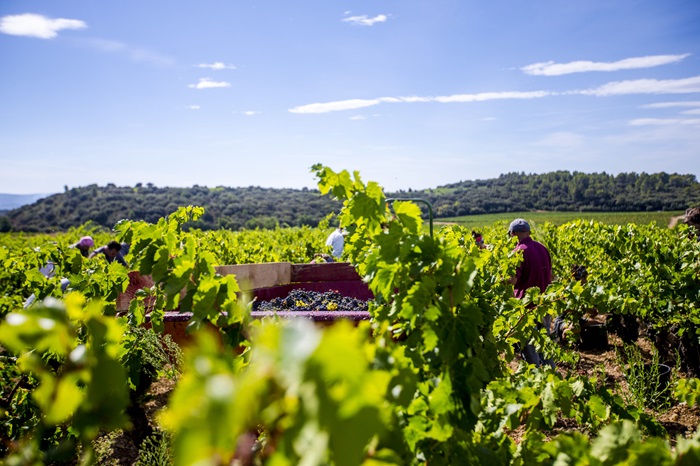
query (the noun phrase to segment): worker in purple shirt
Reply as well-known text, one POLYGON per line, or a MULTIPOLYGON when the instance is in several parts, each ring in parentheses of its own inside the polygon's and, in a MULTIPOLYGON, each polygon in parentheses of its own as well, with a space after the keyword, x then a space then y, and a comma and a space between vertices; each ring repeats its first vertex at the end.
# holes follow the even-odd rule
MULTIPOLYGON (((520 300, 524 297, 527 289, 534 287, 539 288, 540 292, 544 293, 547 287, 552 281, 552 267, 550 254, 546 247, 530 237, 530 226, 526 220, 519 218, 512 221, 509 227, 508 234, 512 237, 517 237, 518 243, 514 250, 522 252, 522 261, 516 270, 516 274, 508 280, 514 287, 514 296, 520 300)), ((538 367, 545 363, 554 368, 553 361, 544 359, 542 353, 537 353, 535 347, 531 344, 527 344, 522 352, 523 358, 530 364, 534 364, 538 367)), ((539 329, 542 324, 550 334, 551 316, 546 315, 542 323, 537 325, 539 329)))

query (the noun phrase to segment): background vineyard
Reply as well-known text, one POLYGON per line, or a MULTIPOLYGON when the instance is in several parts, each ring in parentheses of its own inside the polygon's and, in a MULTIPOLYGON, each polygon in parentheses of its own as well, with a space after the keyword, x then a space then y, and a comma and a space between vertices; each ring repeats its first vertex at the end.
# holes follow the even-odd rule
MULTIPOLYGON (((186 229, 204 213, 200 207, 182 208, 157 222, 123 221, 111 233, 84 227, 53 235, 2 235, 0 251, 0 324, 3 455, 6 461, 22 464, 99 461, 110 438, 127 436, 148 464, 229 464, 234 457, 242 464, 621 464, 696 464, 700 459, 700 438, 694 429, 670 438, 658 413, 681 403, 695 407, 699 396, 700 352, 700 242, 684 224, 672 229, 656 224, 609 225, 595 221, 537 222, 533 235, 552 252, 556 280, 544 294, 532 289, 525 301, 515 300, 507 282, 519 260, 500 223, 482 229, 488 247, 480 250, 472 240, 470 229, 455 224, 438 228, 433 238, 426 235, 419 205, 398 201, 388 210, 381 187, 317 165, 320 192, 346 201, 338 219, 349 230, 344 253, 377 297, 370 307, 372 321, 355 327, 341 321, 323 331, 304 321, 251 321, 234 277, 216 275, 215 265, 263 262, 308 262, 323 248, 329 219, 319 226, 238 232, 186 229), (558 346, 534 325, 544 314, 565 315, 575 326, 590 309, 641 324, 642 334, 626 343, 650 342, 657 359, 674 367, 671 387, 662 394, 665 402, 652 405, 631 395, 628 386, 610 386, 605 379, 574 371, 581 354, 572 347, 558 346), (68 245, 87 232, 100 244, 115 237, 132 245, 127 259, 133 269, 152 277, 156 285, 138 295, 125 315, 116 316, 115 298, 129 283, 126 268, 99 260, 86 260, 68 245), (193 343, 183 351, 159 333, 166 308, 190 311, 193 343), (529 341, 560 362, 556 371, 525 366, 513 349, 529 341), (155 382, 175 380, 165 408, 155 417, 147 417, 146 402, 155 382), (586 265, 590 275, 584 284, 571 275, 573 265, 586 265), (51 260, 57 275, 48 279, 37 271, 51 260), (37 297, 37 305, 22 309, 30 293, 37 297), (69 278, 71 285, 64 293, 60 277, 69 278), (148 317, 153 328, 141 327, 148 317)), ((629 368, 635 362, 630 358, 619 360, 629 368)))
POLYGON ((436 221, 436 225, 455 224, 468 228, 475 228, 479 229, 498 223, 504 227, 514 218, 524 218, 535 224, 551 223, 558 225, 578 220, 599 222, 608 225, 626 225, 630 223, 638 225, 646 225, 653 223, 661 227, 678 224, 676 219, 683 215, 684 211, 660 211, 656 212, 521 212, 489 214, 470 215, 466 216, 441 218, 436 221))

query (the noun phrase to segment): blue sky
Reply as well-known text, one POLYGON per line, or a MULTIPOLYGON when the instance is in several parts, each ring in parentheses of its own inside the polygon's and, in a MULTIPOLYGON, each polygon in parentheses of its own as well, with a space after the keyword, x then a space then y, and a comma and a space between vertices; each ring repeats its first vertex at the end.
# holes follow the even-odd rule
POLYGON ((209 186, 316 187, 310 167, 314 162, 361 173, 363 179, 377 181, 388 190, 428 188, 463 180, 492 178, 507 172, 543 173, 558 170, 593 172, 670 172, 700 175, 700 0, 543 0, 249 1, 217 0, 187 1, 1 0, 0 11, 0 193, 49 193, 89 184, 131 186, 139 182, 165 186, 209 186))

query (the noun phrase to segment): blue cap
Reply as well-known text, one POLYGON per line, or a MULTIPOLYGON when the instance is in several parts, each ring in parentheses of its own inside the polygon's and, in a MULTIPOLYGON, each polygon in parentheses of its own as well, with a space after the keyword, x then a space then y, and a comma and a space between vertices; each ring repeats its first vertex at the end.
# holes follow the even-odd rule
POLYGON ((530 232, 530 226, 528 222, 521 218, 519 218, 514 220, 510 223, 508 233, 522 232, 530 232))

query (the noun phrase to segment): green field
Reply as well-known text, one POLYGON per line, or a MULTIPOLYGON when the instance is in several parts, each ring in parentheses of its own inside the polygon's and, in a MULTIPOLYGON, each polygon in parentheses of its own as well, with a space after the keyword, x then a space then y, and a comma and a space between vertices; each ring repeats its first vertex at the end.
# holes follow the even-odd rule
POLYGON ((684 211, 659 211, 655 212, 522 212, 474 215, 457 217, 435 219, 434 224, 437 229, 444 224, 457 224, 466 228, 480 228, 493 225, 498 222, 507 223, 516 218, 524 218, 534 225, 550 222, 556 225, 560 225, 575 220, 593 220, 608 224, 619 224, 624 225, 630 223, 641 225, 646 225, 653 222, 660 226, 669 224, 674 217, 683 215, 684 211))

